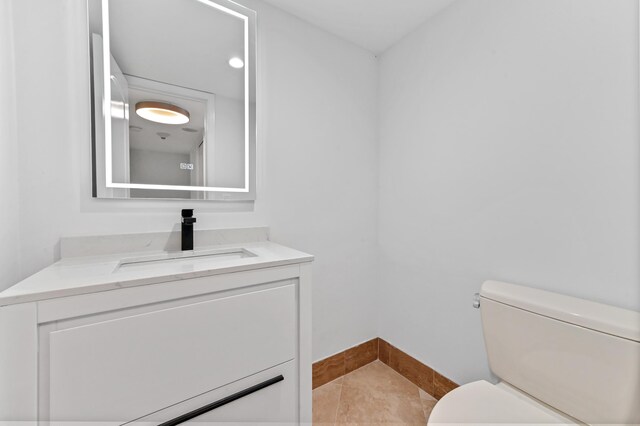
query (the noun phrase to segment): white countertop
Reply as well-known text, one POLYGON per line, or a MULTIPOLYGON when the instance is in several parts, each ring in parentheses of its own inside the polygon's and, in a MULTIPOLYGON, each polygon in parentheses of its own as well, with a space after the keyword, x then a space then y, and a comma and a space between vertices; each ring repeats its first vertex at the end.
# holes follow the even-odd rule
POLYGON ((31 302, 42 300, 110 290, 121 288, 161 283, 221 274, 309 262, 313 261, 314 256, 268 241, 261 241, 199 247, 192 253, 196 255, 235 249, 244 249, 255 256, 239 258, 219 258, 195 257, 174 262, 158 262, 140 263, 132 267, 119 267, 123 261, 138 261, 142 258, 171 255, 165 251, 148 251, 94 256, 65 258, 0 293, 0 306, 31 302))

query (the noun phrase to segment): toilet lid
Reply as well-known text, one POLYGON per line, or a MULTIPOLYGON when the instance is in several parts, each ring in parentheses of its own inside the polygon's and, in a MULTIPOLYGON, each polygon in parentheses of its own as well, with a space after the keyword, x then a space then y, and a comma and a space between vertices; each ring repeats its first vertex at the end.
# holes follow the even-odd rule
POLYGON ((450 426, 454 424, 498 424, 502 426, 510 424, 560 424, 576 426, 576 424, 561 416, 537 402, 524 396, 516 396, 515 392, 511 392, 485 381, 478 381, 461 386, 444 396, 435 406, 429 418, 428 425, 446 424, 450 426))

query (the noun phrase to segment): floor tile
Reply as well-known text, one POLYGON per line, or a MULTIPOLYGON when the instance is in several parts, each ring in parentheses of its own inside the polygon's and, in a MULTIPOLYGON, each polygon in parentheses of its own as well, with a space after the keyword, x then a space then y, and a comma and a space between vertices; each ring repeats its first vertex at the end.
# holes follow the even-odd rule
POLYGON ((419 389, 420 397, 424 414, 427 421, 429 417, 433 408, 438 401, 431 395, 427 393, 421 389, 419 389))
POLYGON ((354 425, 419 425, 424 426, 433 407, 437 401, 434 397, 424 391, 394 370, 377 359, 371 363, 329 383, 319 387, 313 391, 313 422, 317 425, 337 425, 341 426, 354 425))
POLYGON ((388 366, 377 360, 345 376, 343 384, 356 387, 375 390, 381 392, 387 392, 391 394, 401 394, 419 397, 418 387, 388 366))
POLYGON ((372 424, 389 423, 420 424, 424 425, 425 421, 424 411, 421 405, 419 398, 411 398, 378 392, 372 392, 365 389, 345 386, 343 392, 338 409, 337 420, 338 423, 361 423, 372 424))
POLYGON ((335 381, 324 385, 318 388, 313 391, 313 424, 335 424, 342 386, 342 378, 340 378, 335 381))
POLYGON ((379 361, 375 361, 345 376, 337 417, 337 423, 384 423, 425 424, 424 412, 417 387, 409 381, 379 361))
POLYGON ((329 384, 342 384, 344 379, 344 376, 343 376, 341 377, 340 377, 330 382, 329 384))

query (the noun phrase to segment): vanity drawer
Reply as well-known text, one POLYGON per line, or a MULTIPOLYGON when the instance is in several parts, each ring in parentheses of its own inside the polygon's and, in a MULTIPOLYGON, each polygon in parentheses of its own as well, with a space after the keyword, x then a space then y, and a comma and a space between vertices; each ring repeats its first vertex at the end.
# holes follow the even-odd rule
POLYGON ((94 421, 123 422, 135 419, 291 360, 296 357, 297 333, 296 285, 290 284, 280 287, 109 320, 51 332, 49 338, 49 419, 55 421, 94 421))
POLYGON ((259 373, 183 402, 130 423, 131 426, 150 426, 204 423, 223 423, 292 424, 298 423, 299 419, 298 409, 299 397, 297 390, 298 377, 295 360, 259 373))

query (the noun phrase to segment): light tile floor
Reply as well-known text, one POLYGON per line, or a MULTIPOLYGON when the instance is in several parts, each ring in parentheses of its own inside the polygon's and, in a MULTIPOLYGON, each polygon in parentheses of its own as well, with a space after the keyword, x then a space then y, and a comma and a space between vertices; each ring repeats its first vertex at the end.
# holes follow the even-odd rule
POLYGON ((425 425, 431 411, 437 401, 432 397, 395 371, 378 360, 318 388, 313 391, 313 424, 342 424, 346 423, 377 424, 402 424, 425 425))

